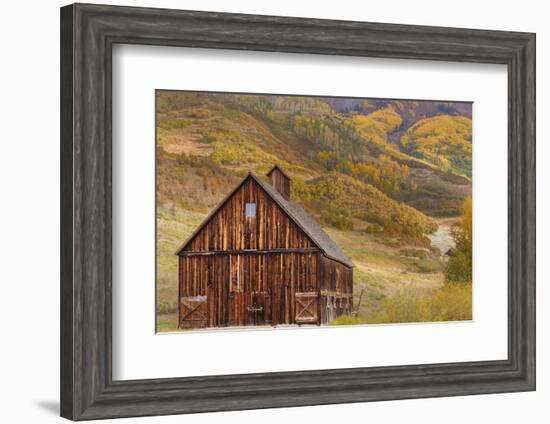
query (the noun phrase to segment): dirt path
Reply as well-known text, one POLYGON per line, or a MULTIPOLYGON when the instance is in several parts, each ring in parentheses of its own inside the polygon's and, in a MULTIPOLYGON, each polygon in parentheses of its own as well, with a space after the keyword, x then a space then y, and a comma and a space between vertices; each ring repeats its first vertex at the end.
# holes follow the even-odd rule
POLYGON ((451 233, 451 229, 454 224, 458 222, 458 218, 443 218, 437 220, 438 225, 438 229, 435 233, 428 236, 430 239, 432 244, 440 249, 443 256, 450 248, 454 247, 454 241, 451 233))

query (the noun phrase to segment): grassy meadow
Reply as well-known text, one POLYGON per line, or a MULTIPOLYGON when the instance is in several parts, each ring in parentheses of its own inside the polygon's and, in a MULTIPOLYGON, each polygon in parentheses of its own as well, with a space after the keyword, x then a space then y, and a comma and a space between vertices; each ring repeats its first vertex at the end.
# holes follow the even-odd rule
POLYGON ((220 201, 250 171, 261 177, 276 163, 292 176, 292 200, 301 204, 354 262, 354 314, 337 318, 331 325, 471 320, 471 244, 469 258, 467 240, 462 231, 467 213, 464 205, 471 193, 471 106, 451 103, 312 98, 308 97, 233 95, 161 91, 157 96, 157 332, 177 331, 177 249, 220 201), (469 266, 470 273, 461 272, 469 266))

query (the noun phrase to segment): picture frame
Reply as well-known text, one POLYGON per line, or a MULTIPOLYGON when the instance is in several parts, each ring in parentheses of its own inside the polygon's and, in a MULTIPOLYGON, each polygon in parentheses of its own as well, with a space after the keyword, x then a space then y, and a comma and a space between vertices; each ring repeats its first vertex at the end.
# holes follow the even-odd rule
POLYGON ((80 4, 61 8, 61 235, 61 329, 61 415, 67 419, 78 420, 284 407, 535 390, 535 34, 527 33, 280 17, 80 4), (112 103, 112 48, 116 43, 164 46, 192 47, 404 59, 503 64, 508 68, 508 359, 504 360, 266 373, 118 381, 112 380, 112 103))

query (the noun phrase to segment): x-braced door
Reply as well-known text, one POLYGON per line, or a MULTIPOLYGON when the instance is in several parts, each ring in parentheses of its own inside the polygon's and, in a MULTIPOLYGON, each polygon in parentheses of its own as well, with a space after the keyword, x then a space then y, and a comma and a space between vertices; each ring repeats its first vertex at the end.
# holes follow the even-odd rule
POLYGON ((207 327, 207 296, 191 296, 189 297, 182 297, 180 307, 180 328, 190 328, 207 327))
POLYGON ((298 324, 319 324, 319 316, 318 312, 319 308, 319 292, 297 292, 295 295, 295 322, 298 324))

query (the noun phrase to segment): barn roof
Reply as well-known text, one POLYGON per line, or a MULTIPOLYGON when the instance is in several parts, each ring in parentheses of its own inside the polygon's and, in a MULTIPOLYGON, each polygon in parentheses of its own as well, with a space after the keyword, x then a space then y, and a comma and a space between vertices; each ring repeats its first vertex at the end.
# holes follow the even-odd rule
POLYGON ((299 205, 286 199, 270 184, 261 180, 251 173, 250 175, 268 194, 290 217, 310 238, 324 254, 328 257, 338 261, 348 266, 353 267, 354 265, 352 261, 309 214, 299 205))
POLYGON ((250 178, 254 180, 278 205, 306 234, 319 249, 328 257, 342 263, 347 266, 351 267, 355 266, 352 261, 319 225, 302 207, 297 204, 285 199, 271 184, 263 181, 250 172, 243 180, 220 204, 217 208, 212 211, 209 215, 197 229, 182 245, 177 252, 178 255, 187 245, 202 229, 206 224, 238 189, 250 178))

